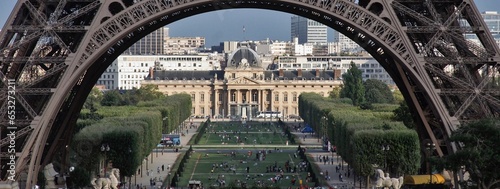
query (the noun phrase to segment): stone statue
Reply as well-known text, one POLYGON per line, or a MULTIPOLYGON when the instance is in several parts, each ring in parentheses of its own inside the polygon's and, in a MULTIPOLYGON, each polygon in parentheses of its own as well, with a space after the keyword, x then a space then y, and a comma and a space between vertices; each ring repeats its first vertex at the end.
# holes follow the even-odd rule
POLYGON ((53 165, 52 163, 48 163, 44 168, 43 172, 46 179, 46 184, 45 188, 50 189, 54 189, 59 188, 56 185, 55 179, 59 174, 54 170, 53 165))
POLYGON ((390 178, 388 173, 383 174, 385 173, 380 169, 377 169, 378 177, 376 183, 376 187, 378 188, 382 188, 387 189, 391 187, 395 189, 400 189, 403 184, 403 180, 404 181, 402 176, 398 178, 390 178))
POLYGON ((91 185, 92 185, 94 189, 109 189, 109 187, 110 183, 109 178, 93 178, 91 181, 91 185))
POLYGON ((109 177, 110 178, 93 178, 91 181, 91 185, 92 185, 94 189, 118 189, 120 175, 119 174, 119 169, 115 168, 113 168, 112 170, 111 168, 111 173, 109 177))
POLYGON ((109 178, 110 180, 110 184, 112 189, 118 189, 120 175, 119 174, 119 169, 115 168, 114 167, 111 171, 111 174, 109 178))

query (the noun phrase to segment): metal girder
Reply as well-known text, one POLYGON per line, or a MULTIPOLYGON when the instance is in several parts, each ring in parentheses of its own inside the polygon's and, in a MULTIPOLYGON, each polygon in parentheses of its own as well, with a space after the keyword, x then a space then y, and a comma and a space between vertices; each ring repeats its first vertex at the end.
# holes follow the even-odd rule
MULTIPOLYGON (((36 31, 23 37, 19 40, 14 42, 14 44, 10 46, 8 46, 2 49, 0 49, 0 52, 5 52, 6 50, 10 51, 12 50, 16 50, 20 48, 23 45, 29 42, 31 42, 35 39, 41 36, 47 32, 44 30, 39 30, 37 31, 36 31)), ((2 45, 1 43, 0 45, 2 45)))
POLYGON ((48 33, 56 40, 54 40, 59 46, 61 48, 70 52, 71 54, 71 50, 70 49, 63 41, 59 36, 59 35, 52 30, 48 31, 48 33))
MULTIPOLYGON (((30 1, 25 1, 25 5, 29 11, 32 16, 33 19, 37 21, 40 26, 43 26, 47 24, 47 22, 45 18, 33 5, 30 1)), ((42 2, 41 4, 43 4, 42 2)))
POLYGON ((37 116, 37 114, 33 109, 30 104, 26 101, 24 97, 18 93, 16 93, 16 101, 20 103, 31 118, 33 118, 37 116))
POLYGON ((83 7, 77 11, 70 13, 72 14, 67 15, 58 21, 58 24, 54 26, 56 27, 59 27, 68 22, 83 15, 96 8, 101 4, 101 1, 92 1, 91 3, 83 7))
POLYGON ((393 8, 394 8, 405 13, 422 22, 428 25, 429 26, 438 26, 438 25, 435 21, 424 16, 414 10, 409 8, 397 1, 393 1, 392 4, 393 8))
MULTIPOLYGON (((31 122, 31 120, 27 119, 29 120, 21 120, 17 119, 19 120, 15 120, 15 124, 18 128, 19 127, 29 126, 31 122)), ((8 120, 4 120, 0 122, 0 127, 4 127, 11 126, 8 120)))
MULTIPOLYGON (((31 126, 26 126, 16 131, 16 134, 14 140, 18 138, 22 137, 28 134, 32 131, 33 131, 33 128, 29 127, 31 126)), ((7 137, 0 140, 0 147, 3 147, 9 145, 11 140, 9 137, 7 137)))
POLYGON ((25 64, 29 65, 44 64, 63 64, 66 58, 64 57, 53 57, 55 56, 47 57, 33 57, 29 56, 31 57, 14 57, 16 58, 8 57, 6 58, 0 57, 0 63, 17 64, 25 64))
MULTIPOLYGON (((459 62, 458 57, 429 57, 425 57, 424 59, 430 64, 436 65, 441 64, 445 65, 452 64, 458 64, 459 62)), ((460 58, 462 59, 461 64, 470 65, 477 64, 481 62, 486 62, 488 61, 487 58, 475 57, 459 57, 460 58)))
POLYGON ((60 0, 59 3, 49 19, 52 23, 52 21, 56 21, 59 17, 61 15, 62 11, 65 6, 67 2, 67 0, 60 0))
MULTIPOLYGON (((20 0, 26 3, 29 14, 19 14, 11 17, 2 35, 0 62, 9 72, 9 77, 18 78, 19 85, 16 90, 19 103, 24 109, 28 120, 19 120, 19 125, 30 125, 23 128, 26 133, 15 139, 24 141, 23 153, 19 155, 19 170, 28 171, 28 187, 36 179, 45 143, 50 133, 55 120, 67 120, 59 114, 60 108, 70 104, 78 104, 70 100, 83 100, 67 98, 68 92, 88 82, 93 70, 85 70, 106 55, 115 55, 110 50, 127 43, 132 35, 142 35, 175 16, 174 20, 180 19, 202 12, 221 8, 244 7, 273 9, 311 17, 318 21, 329 24, 342 32, 349 32, 353 38, 359 36, 368 42, 367 50, 380 60, 393 59, 393 64, 382 62, 387 69, 403 80, 403 87, 408 87, 410 99, 423 125, 421 138, 430 139, 434 142, 443 142, 456 125, 453 121, 461 119, 476 112, 485 112, 483 116, 496 113, 488 110, 500 107, 500 101, 494 96, 500 94, 500 90, 486 89, 489 77, 480 73, 485 65, 498 64, 492 56, 499 53, 497 49, 492 50, 486 45, 476 45, 463 38, 463 34, 470 33, 490 39, 483 23, 477 20, 481 17, 466 7, 470 1, 458 0, 411 0, 375 1, 383 6, 382 13, 375 13, 359 5, 353 0, 248 0, 235 1, 229 0, 176 0, 170 1, 150 0, 134 1, 134 4, 112 15, 107 7, 112 1, 86 0, 36 0, 20 0), (43 51, 39 53, 39 46, 45 38, 52 39, 51 43, 63 49, 51 57, 43 57, 43 51), (73 3, 89 3, 65 16, 61 12, 73 3), (465 78, 458 78, 444 72, 443 68, 449 67, 459 69, 465 78), (473 18, 471 26, 457 26, 461 16, 473 18), (456 113, 456 119, 449 115, 461 102, 464 116, 456 113), (43 96, 44 102, 33 103, 38 107, 30 107, 34 95, 43 96), (440 4, 454 13, 440 13, 440 4), (428 13, 420 13, 410 7, 426 8, 428 13), (78 33, 82 38, 70 38, 68 33, 78 33), (25 23, 14 22, 15 16, 20 20, 26 19, 25 23), (441 79, 451 86, 438 85, 441 79), (34 15, 33 23, 29 23, 29 15, 34 15), (86 21, 76 23, 72 21, 80 18, 86 21), (54 9, 46 7, 56 5, 54 12, 46 12, 54 9), (79 45, 71 48, 65 42, 79 45), (449 14, 445 22, 443 14, 449 14), (451 106, 446 106, 444 101, 451 106), (62 87, 55 89, 50 87, 62 87)), ((5 95, 0 94, 0 103, 5 103, 5 95)), ((443 155, 445 148, 441 146, 438 151, 439 155, 443 155)), ((0 120, 0 125, 5 126, 6 120, 0 120)), ((25 11, 24 7, 18 7, 16 11, 25 11)), ((4 145, 6 138, 2 138, 0 145, 4 145)), ((0 77, 5 81, 5 70, 0 77)), ((86 95, 78 92, 79 97, 86 95)), ((0 114, 5 111, 0 108, 0 114)))
MULTIPOLYGON (((87 29, 83 26, 59 26, 51 29, 56 32, 73 33, 81 33, 87 31, 87 29)), ((17 26, 12 26, 8 31, 21 33, 27 31, 33 32, 34 31, 43 30, 44 28, 40 26, 31 26, 19 25, 15 25, 17 26)))
MULTIPOLYGON (((438 31, 439 29, 433 26, 407 26, 406 28, 406 32, 409 33, 434 33, 438 31)), ((482 31, 479 27, 463 26, 452 26, 448 27, 447 31, 451 32, 462 33, 473 33, 477 32, 482 31)))
POLYGON ((432 16, 434 20, 435 20, 439 23, 442 23, 442 21, 441 17, 435 8, 432 1, 428 0, 425 0, 424 2, 432 16))
POLYGON ((51 69, 47 70, 47 71, 43 76, 39 77, 34 80, 29 82, 29 83, 23 85, 19 85, 21 86, 19 87, 28 88, 38 83, 43 81, 47 78, 54 75, 55 74, 59 73, 59 72, 64 70, 68 66, 65 64, 59 64, 57 65, 51 69))

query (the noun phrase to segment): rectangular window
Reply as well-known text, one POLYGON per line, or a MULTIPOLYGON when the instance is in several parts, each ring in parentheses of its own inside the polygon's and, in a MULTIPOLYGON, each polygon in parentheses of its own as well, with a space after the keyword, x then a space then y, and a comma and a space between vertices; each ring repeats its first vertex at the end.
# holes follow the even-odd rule
POLYGON ((195 102, 195 94, 191 94, 191 98, 192 102, 195 102))
POLYGON ((236 98, 235 93, 232 93, 231 96, 231 102, 235 102, 236 100, 236 98))
POLYGON ((205 115, 205 112, 204 107, 200 107, 200 114, 205 115))
POLYGON ((286 93, 284 93, 284 97, 283 100, 284 102, 288 102, 288 94, 286 93))
POLYGON ((274 100, 275 101, 279 101, 279 93, 275 93, 274 100))
POLYGON ((200 101, 203 102, 204 102, 204 94, 202 94, 204 93, 200 94, 200 101))
POLYGON ((292 100, 293 102, 297 102, 297 94, 292 94, 292 100))

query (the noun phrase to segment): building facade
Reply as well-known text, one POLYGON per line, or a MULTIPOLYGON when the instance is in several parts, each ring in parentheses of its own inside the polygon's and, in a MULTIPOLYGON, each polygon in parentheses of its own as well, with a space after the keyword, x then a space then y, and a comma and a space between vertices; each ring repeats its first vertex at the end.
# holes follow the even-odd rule
POLYGON ((338 70, 328 70, 324 71, 316 70, 265 70, 263 66, 262 62, 256 52, 244 46, 229 55, 226 70, 201 70, 195 71, 151 70, 150 75, 140 85, 146 85, 150 84, 158 86, 159 90, 167 95, 182 93, 190 94, 192 98, 192 114, 203 116, 226 116, 246 117, 250 119, 256 116, 258 111, 277 111, 281 112, 283 116, 298 115, 298 98, 301 93, 308 92, 314 92, 326 97, 333 88, 338 87, 342 83, 339 79, 340 75, 338 70))
POLYGON ((335 70, 339 71, 339 74, 344 74, 350 67, 351 62, 355 63, 356 66, 361 70, 362 74, 363 80, 371 79, 375 79, 380 80, 389 85, 395 85, 394 81, 381 65, 371 56, 278 56, 275 62, 278 65, 276 69, 280 70, 335 70))
MULTIPOLYGON (((174 71, 179 70, 214 70, 221 69, 220 61, 223 57, 216 54, 205 54, 203 55, 121 55, 106 69, 97 82, 98 85, 104 85, 106 90, 107 89, 129 90, 135 88, 140 88, 142 81, 150 74, 149 69, 160 70, 170 70, 174 71)), ((160 78, 152 77, 156 80, 160 78)))
POLYGON ((170 55, 179 55, 194 54, 198 53, 199 49, 202 49, 205 45, 205 38, 203 37, 167 37, 165 40, 164 53, 170 55))
POLYGON ((303 17, 297 16, 292 16, 291 21, 291 40, 292 42, 294 37, 297 37, 298 39, 299 44, 310 43, 322 43, 326 44, 328 41, 327 30, 327 26, 316 21, 308 19, 303 17))
POLYGON ((132 55, 160 55, 165 54, 164 49, 165 38, 168 37, 168 33, 169 29, 165 27, 163 27, 159 29, 154 31, 141 39, 127 49, 123 54, 132 55))

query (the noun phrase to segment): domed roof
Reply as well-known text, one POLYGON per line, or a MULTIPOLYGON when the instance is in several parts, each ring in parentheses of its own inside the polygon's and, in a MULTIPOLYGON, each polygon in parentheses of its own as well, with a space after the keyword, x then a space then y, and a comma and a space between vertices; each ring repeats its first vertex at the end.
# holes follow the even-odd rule
POLYGON ((251 49, 246 46, 242 46, 239 48, 230 55, 227 62, 227 67, 236 68, 248 68, 246 67, 260 68, 262 67, 261 62, 259 56, 255 51, 251 49))

